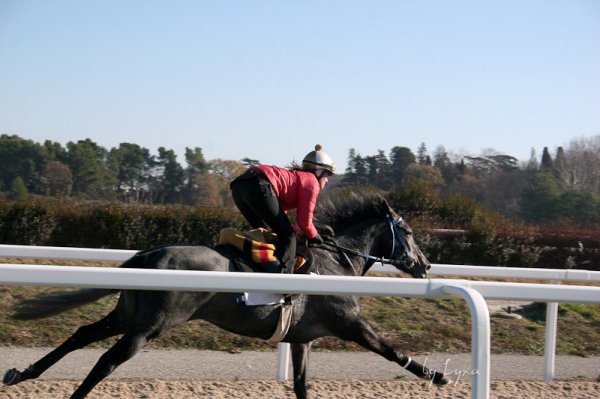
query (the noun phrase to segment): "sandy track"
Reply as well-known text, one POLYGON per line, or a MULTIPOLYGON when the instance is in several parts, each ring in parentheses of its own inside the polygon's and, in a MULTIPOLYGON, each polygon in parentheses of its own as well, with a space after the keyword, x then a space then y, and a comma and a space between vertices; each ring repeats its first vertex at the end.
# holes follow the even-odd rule
MULTIPOLYGON (((147 399, 248 398, 252 399, 277 398, 294 398, 291 382, 279 383, 271 380, 265 381, 196 381, 187 380, 173 381, 149 380, 109 380, 100 384, 88 397, 92 399, 126 398, 147 399)), ((311 392, 314 398, 354 398, 358 399, 371 398, 449 398, 458 399, 471 397, 470 385, 465 382, 439 388, 420 381, 344 381, 316 380, 311 383, 311 392)), ((548 384, 537 381, 499 381, 492 383, 490 398, 505 399, 529 399, 533 398, 556 399, 570 398, 585 399, 596 399, 600 397, 600 383, 588 381, 561 381, 548 384)), ((68 398, 78 384, 73 381, 47 381, 25 382, 17 386, 0 388, 0 399, 27 399, 68 398)))
MULTIPOLYGON (((224 352, 185 350, 145 350, 123 365, 109 378, 98 385, 89 397, 93 399, 122 398, 160 399, 213 398, 294 398, 291 382, 275 382, 276 354, 272 352, 245 352, 234 354, 224 352)), ((439 388, 417 379, 399 367, 372 353, 358 352, 316 352, 311 354, 309 379, 314 398, 470 398, 470 354, 453 355, 437 354, 414 356, 417 360, 441 371, 445 369, 457 383, 439 388)), ((543 398, 600 398, 600 358, 585 358, 559 355, 556 367, 558 381, 548 384, 541 381, 543 373, 542 358, 537 356, 492 355, 492 398, 515 398, 520 399, 543 398)), ((26 399, 68 398, 104 351, 93 349, 74 352, 50 369, 39 380, 26 382, 10 387, 0 387, 0 399, 26 399)), ((48 352, 51 348, 0 348, 0 373, 11 367, 23 368, 48 352)))

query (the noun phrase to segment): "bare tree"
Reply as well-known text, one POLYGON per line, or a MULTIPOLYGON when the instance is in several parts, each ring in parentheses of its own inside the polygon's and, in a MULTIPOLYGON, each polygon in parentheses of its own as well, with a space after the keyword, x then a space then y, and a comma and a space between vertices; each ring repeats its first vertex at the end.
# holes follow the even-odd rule
POLYGON ((572 140, 566 150, 558 152, 557 157, 560 156, 560 165, 556 165, 555 172, 561 185, 564 189, 595 192, 600 192, 600 134, 591 138, 581 138, 572 140))

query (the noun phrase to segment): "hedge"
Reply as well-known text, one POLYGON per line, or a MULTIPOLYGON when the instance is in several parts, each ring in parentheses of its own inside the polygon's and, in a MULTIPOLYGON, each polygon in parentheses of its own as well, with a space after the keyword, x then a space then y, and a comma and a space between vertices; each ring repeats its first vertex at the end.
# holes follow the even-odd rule
MULTIPOLYGON (((45 200, 24 202, 0 200, 0 243, 11 244, 98 248, 143 249, 161 245, 216 245, 221 229, 227 227, 246 229, 247 225, 236 209, 201 207, 128 205, 120 203, 79 204, 45 200)), ((403 209, 404 216, 415 230, 418 244, 432 263, 509 266, 516 267, 573 268, 600 270, 600 239, 591 233, 584 235, 566 231, 562 234, 553 233, 545 235, 533 229, 507 230, 506 225, 496 226, 497 220, 483 217, 477 212, 472 212, 476 217, 469 221, 468 230, 451 234, 438 234, 430 230, 427 217, 403 209)))
POLYGON ((220 208, 192 208, 180 206, 156 206, 128 205, 120 203, 94 204, 67 204, 51 201, 13 202, 0 200, 0 242, 5 244, 38 245, 97 248, 142 249, 159 245, 178 244, 203 245, 216 245, 220 230, 225 227, 246 228, 245 223, 237 211, 220 208))

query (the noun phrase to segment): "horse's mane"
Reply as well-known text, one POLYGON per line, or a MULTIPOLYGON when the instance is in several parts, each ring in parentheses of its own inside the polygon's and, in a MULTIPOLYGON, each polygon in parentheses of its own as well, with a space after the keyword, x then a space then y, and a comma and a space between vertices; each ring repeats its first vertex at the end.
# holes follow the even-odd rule
POLYGON ((320 202, 315 211, 315 223, 319 225, 325 225, 329 226, 335 230, 339 230, 350 225, 356 224, 359 221, 373 218, 386 216, 390 210, 389 206, 384 198, 379 194, 375 194, 371 193, 363 194, 350 193, 349 195, 338 196, 338 197, 320 202))

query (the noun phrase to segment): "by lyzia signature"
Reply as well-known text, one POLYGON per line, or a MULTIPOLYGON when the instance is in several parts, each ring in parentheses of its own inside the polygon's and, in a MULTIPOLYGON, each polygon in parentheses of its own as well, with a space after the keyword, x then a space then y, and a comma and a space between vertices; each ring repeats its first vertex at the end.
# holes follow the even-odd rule
MULTIPOLYGON (((472 369, 468 367, 464 369, 451 369, 449 366, 450 360, 449 358, 445 361, 443 370, 437 370, 442 371, 445 376, 452 380, 455 386, 462 378, 468 376, 479 375, 479 371, 476 369, 472 369), (452 376, 453 375, 456 377, 452 378, 452 376)), ((424 371, 427 373, 433 373, 430 371, 425 367, 428 361, 428 357, 426 357, 423 363, 424 371)), ((430 380, 429 386, 433 385, 432 384, 432 380, 430 380)))

